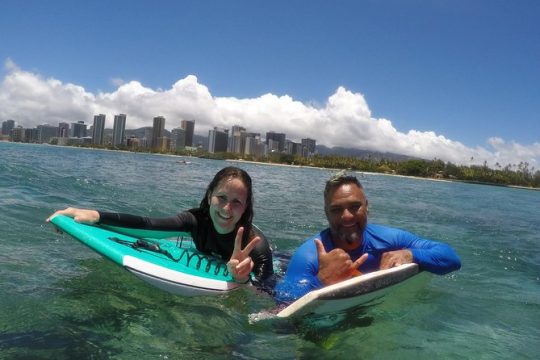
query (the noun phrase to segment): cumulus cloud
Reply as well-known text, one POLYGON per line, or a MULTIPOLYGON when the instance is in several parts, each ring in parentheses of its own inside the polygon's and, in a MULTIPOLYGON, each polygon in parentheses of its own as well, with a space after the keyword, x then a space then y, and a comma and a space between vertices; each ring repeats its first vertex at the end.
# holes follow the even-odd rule
POLYGON ((118 87, 124 85, 125 83, 125 81, 123 79, 119 78, 111 78, 110 81, 110 83, 114 86, 118 87))
POLYGON ((156 116, 165 116, 167 130, 180 126, 181 120, 195 120, 195 132, 204 136, 215 126, 229 128, 234 125, 241 125, 251 132, 260 132, 262 136, 268 131, 283 132, 293 141, 308 137, 323 145, 350 147, 375 151, 396 153, 428 159, 437 158, 457 164, 482 164, 486 161, 490 166, 514 164, 525 162, 537 168, 540 157, 540 143, 524 145, 498 138, 488 138, 486 146, 468 147, 458 141, 447 138, 443 135, 428 131, 423 132, 412 129, 405 133, 397 130, 388 119, 374 118, 363 95, 340 87, 328 99, 325 104, 303 103, 285 95, 266 94, 256 98, 242 99, 231 97, 214 97, 206 86, 199 83, 196 76, 191 75, 179 80, 169 89, 150 89, 137 81, 111 80, 118 86, 115 91, 108 93, 102 92, 94 94, 75 84, 63 83, 55 78, 45 78, 39 74, 20 69, 14 62, 8 59, 5 63, 6 74, 0 85, 0 121, 12 119, 24 127, 33 127, 45 123, 55 125, 59 122, 70 122, 83 121, 91 125, 94 114, 107 114, 107 127, 112 127, 114 115, 121 113, 127 114, 127 128, 136 128, 152 125, 152 119, 156 116))
POLYGON ((20 70, 18 66, 16 64, 12 59, 8 58, 5 62, 5 67, 7 71, 18 71, 20 70))

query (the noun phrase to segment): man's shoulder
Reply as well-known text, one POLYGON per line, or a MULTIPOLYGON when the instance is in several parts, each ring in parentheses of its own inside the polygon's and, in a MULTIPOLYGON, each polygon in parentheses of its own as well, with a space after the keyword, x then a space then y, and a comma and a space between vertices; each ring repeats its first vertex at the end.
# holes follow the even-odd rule
POLYGON ((321 239, 322 240, 326 239, 330 237, 330 228, 326 228, 308 238, 307 240, 321 239))
POLYGON ((368 242, 373 241, 379 241, 386 242, 399 241, 399 239, 406 238, 409 233, 401 229, 384 225, 376 224, 372 224, 370 222, 367 226, 365 231, 367 235, 366 238, 368 242))
POLYGON ((319 239, 324 243, 322 244, 326 244, 327 241, 331 241, 329 235, 329 229, 327 228, 309 237, 302 242, 295 252, 295 253, 300 252, 304 253, 307 252, 316 251, 316 247, 314 241, 315 239, 319 239))
POLYGON ((368 223, 365 229, 365 233, 377 237, 383 234, 385 234, 391 229, 388 227, 383 225, 371 223, 368 223))
POLYGON ((314 243, 312 242, 316 239, 320 239, 325 246, 330 243, 332 243, 331 237, 330 228, 327 228, 317 233, 306 239, 302 245, 306 244, 307 243, 314 243))
POLYGON ((319 232, 319 233, 313 235, 307 238, 301 243, 300 247, 304 247, 304 248, 309 246, 313 243, 315 239, 319 239, 322 237, 319 235, 323 232, 319 232))
POLYGON ((398 228, 393 227, 374 223, 369 223, 366 227, 366 231, 373 233, 390 233, 403 232, 403 230, 398 228))
POLYGON ((377 243, 381 243, 392 244, 396 246, 401 246, 405 243, 416 240, 418 237, 412 233, 408 231, 399 228, 393 227, 377 224, 369 224, 366 228, 366 236, 367 242, 374 244, 377 243))

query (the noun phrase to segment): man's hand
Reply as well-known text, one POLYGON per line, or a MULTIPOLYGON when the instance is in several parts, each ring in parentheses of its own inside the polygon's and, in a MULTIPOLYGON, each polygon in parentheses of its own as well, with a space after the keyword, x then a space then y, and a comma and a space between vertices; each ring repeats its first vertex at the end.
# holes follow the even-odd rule
POLYGON ((353 262, 348 254, 343 249, 337 248, 327 253, 320 239, 315 239, 315 243, 317 248, 319 264, 318 279, 326 286, 330 285, 349 279, 358 274, 358 267, 367 260, 368 254, 364 254, 355 261, 353 262))
POLYGON ((388 269, 390 268, 399 266, 404 264, 413 262, 413 256, 411 251, 407 249, 403 249, 401 250, 391 251, 383 253, 381 257, 380 266, 380 270, 388 269))
POLYGON ((247 246, 243 250, 241 246, 244 229, 243 227, 240 227, 237 232, 235 240, 235 243, 232 255, 227 265, 229 271, 235 280, 235 281, 244 283, 249 279, 249 275, 254 265, 254 264, 249 254, 261 239, 258 236, 251 240, 247 246))

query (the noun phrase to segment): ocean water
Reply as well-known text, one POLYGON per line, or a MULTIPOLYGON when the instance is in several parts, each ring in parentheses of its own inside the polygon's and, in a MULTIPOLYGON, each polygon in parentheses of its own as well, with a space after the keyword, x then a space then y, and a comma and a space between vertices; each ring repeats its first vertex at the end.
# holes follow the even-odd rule
POLYGON ((387 295, 376 303, 345 313, 331 325, 322 327, 308 322, 272 321, 250 322, 250 315, 274 307, 271 299, 248 288, 220 297, 189 298, 172 295, 149 286, 66 235, 58 234, 43 220, 56 209, 75 206, 156 216, 164 216, 198 205, 208 182, 220 168, 234 164, 246 169, 254 180, 256 223, 266 234, 278 252, 290 253, 306 238, 326 226, 322 205, 322 190, 331 170, 286 167, 188 158, 189 164, 183 164, 180 157, 0 142, 0 359, 292 359, 537 359, 540 349, 540 192, 528 190, 357 173, 370 201, 369 221, 407 229, 425 237, 447 242, 456 249, 464 264, 460 271, 444 276, 424 274, 405 284, 398 296, 387 295))

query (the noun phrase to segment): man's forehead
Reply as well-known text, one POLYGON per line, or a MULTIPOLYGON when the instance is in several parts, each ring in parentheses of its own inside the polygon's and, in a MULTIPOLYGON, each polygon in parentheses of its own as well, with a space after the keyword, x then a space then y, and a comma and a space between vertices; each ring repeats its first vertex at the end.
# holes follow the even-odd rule
POLYGON ((328 199, 325 200, 330 203, 342 200, 361 201, 365 201, 365 195, 363 189, 359 188, 356 184, 350 183, 343 184, 336 188, 328 194, 328 199))

